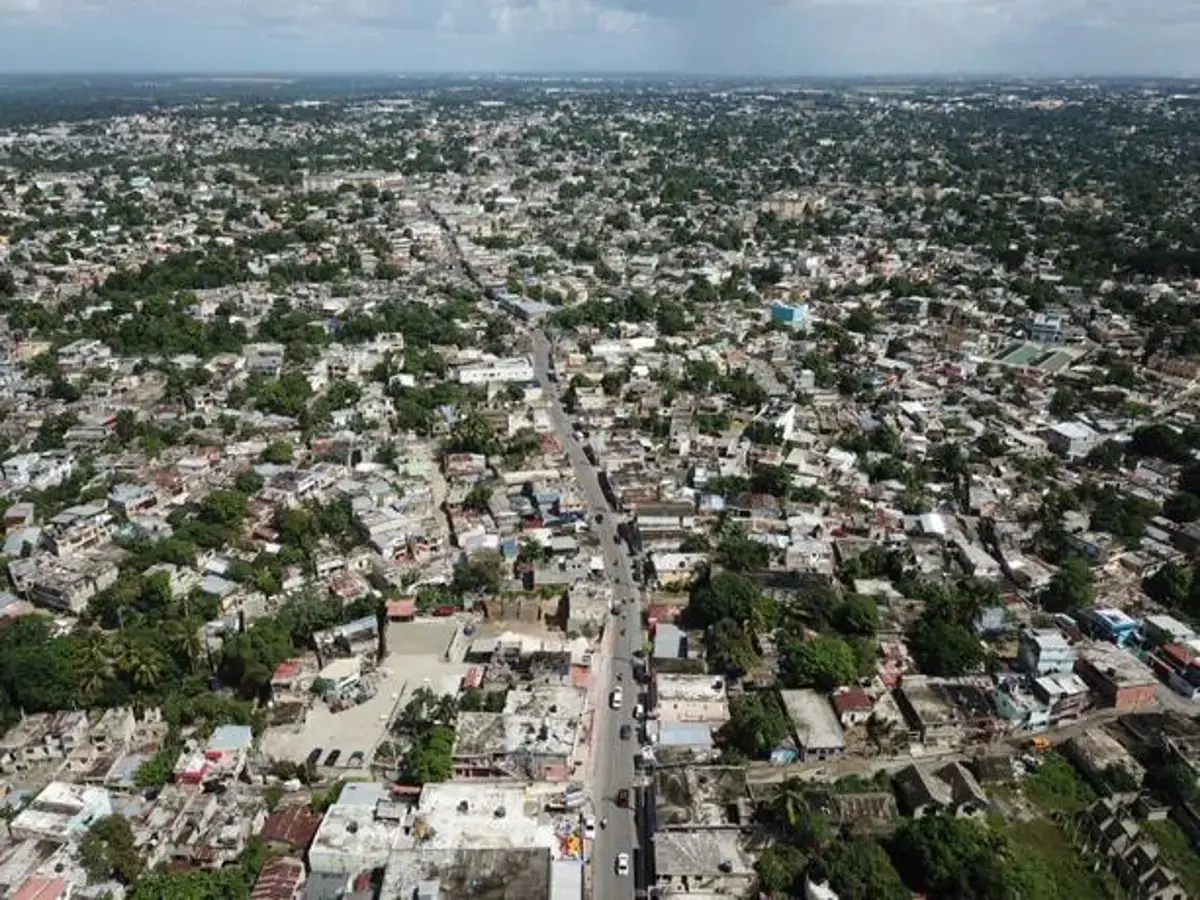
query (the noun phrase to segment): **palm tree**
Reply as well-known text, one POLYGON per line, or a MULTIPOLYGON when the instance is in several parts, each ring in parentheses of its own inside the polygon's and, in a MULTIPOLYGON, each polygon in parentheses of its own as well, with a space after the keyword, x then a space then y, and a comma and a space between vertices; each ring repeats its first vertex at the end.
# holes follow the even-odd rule
POLYGON ((204 649, 199 630, 193 623, 186 619, 172 626, 169 644, 172 654, 175 658, 184 660, 189 674, 195 674, 197 666, 204 649))
POLYGON ((166 660, 163 654, 152 646, 134 641, 127 641, 121 648, 116 661, 117 668, 136 690, 146 691, 161 683, 166 669, 166 660))
POLYGON ((805 783, 800 778, 790 777, 780 782, 770 802, 771 809, 779 821, 784 822, 794 831, 801 822, 810 812, 805 783))
POLYGON ((92 629, 87 634, 84 645, 82 661, 83 671, 81 687, 85 700, 93 700, 103 689, 113 675, 112 654, 113 650, 109 636, 99 629, 92 629))

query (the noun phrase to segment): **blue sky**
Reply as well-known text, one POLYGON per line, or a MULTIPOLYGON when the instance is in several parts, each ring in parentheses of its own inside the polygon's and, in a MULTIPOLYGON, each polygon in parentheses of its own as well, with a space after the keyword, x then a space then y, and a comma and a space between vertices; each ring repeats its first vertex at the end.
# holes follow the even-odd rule
POLYGON ((988 73, 1044 75, 1200 75, 1200 0, 186 0, 0 0, 0 70, 21 72, 536 71, 673 71, 723 74, 810 75, 988 73))

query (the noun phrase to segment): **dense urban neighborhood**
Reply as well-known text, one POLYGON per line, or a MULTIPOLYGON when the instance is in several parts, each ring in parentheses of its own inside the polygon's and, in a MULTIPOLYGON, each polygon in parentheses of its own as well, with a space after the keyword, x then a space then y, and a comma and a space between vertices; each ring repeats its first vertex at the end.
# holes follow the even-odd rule
POLYGON ((1200 898, 1200 170, 1200 86, 1181 82, 820 83, 643 79, 153 79, 0 78, 0 817, 0 896, 26 900, 786 900, 1098 900, 1200 898))

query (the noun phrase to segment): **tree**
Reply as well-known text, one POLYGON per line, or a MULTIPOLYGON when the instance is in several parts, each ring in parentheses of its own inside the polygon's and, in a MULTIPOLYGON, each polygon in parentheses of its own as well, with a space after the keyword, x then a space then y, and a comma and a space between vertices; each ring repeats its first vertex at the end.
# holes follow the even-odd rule
POLYGON ((1161 566, 1151 575, 1142 580, 1142 590, 1156 602, 1173 609, 1181 609, 1187 604, 1192 588, 1193 576, 1190 570, 1174 562, 1167 562, 1161 566))
POLYGON ((835 606, 833 614, 833 622, 836 628, 844 634, 867 636, 874 635, 878 625, 878 610, 876 602, 871 596, 852 594, 835 606))
POLYGON ((286 465, 291 463, 294 458, 294 446, 288 441, 282 440, 269 443, 262 453, 262 460, 265 462, 280 465, 286 465))
POLYGON ((136 849, 133 831, 128 821, 122 815, 112 814, 97 820, 85 834, 80 844, 80 856, 84 869, 92 879, 98 881, 114 879, 131 886, 138 878, 143 868, 143 862, 136 849))
POLYGON ((758 622, 771 618, 773 613, 770 600, 764 596, 755 582, 746 576, 735 572, 720 572, 714 575, 710 574, 697 580, 693 587, 689 600, 688 617, 698 627, 706 627, 727 619, 754 627, 758 622))
POLYGON ((762 758, 786 739, 790 731, 790 722, 776 694, 766 691, 742 694, 730 703, 730 718, 720 731, 720 739, 725 749, 734 751, 735 755, 750 759, 762 758))
POLYGON ((708 635, 707 664, 712 671, 732 673, 744 673, 749 671, 758 663, 759 659, 752 637, 743 623, 724 617, 710 628, 708 635))
POLYGON ((244 470, 237 475, 235 479, 234 485, 237 492, 248 497, 253 495, 263 488, 265 481, 253 468, 244 470))
POLYGON ((1054 613, 1068 613, 1090 605, 1095 601, 1094 576, 1088 563, 1081 557, 1072 555, 1067 557, 1038 598, 1044 610, 1054 613))
POLYGON ((1177 492, 1167 499, 1163 506, 1163 514, 1168 518, 1177 523, 1188 523, 1200 518, 1200 495, 1184 492, 1177 492))
POLYGON ((486 593, 494 593, 499 590, 503 575, 503 559, 497 551, 483 550, 472 554, 466 561, 456 564, 453 569, 453 578, 451 589, 458 594, 486 593))
POLYGON ((827 873, 830 888, 842 898, 869 898, 873 900, 908 900, 913 895, 905 886, 888 855, 880 844, 873 840, 857 837, 832 842, 821 858, 827 873))
POLYGON ((809 640, 790 636, 781 644, 780 679, 790 687, 815 687, 820 690, 828 691, 838 686, 853 683, 860 675, 859 660, 852 645, 840 637, 823 635, 809 640))
POLYGON ((917 621, 910 636, 911 647, 922 671, 930 674, 944 677, 961 675, 977 671, 984 661, 984 652, 977 637, 968 625, 944 617, 940 613, 927 610, 917 621))
POLYGON ((783 897, 802 896, 804 876, 809 862, 808 856, 799 848, 786 843, 777 843, 768 846, 758 858, 755 867, 758 877, 760 891, 769 895, 783 897))
POLYGON ((982 897, 979 889, 980 881, 991 868, 997 842, 985 827, 973 821, 938 815, 931 815, 906 821, 893 840, 891 856, 907 885, 928 895, 966 899, 982 897))
POLYGON ((198 518, 203 522, 224 527, 233 527, 238 525, 249 515, 249 505, 245 495, 237 491, 219 490, 208 495, 201 504, 198 513, 198 518))
POLYGON ((753 572, 765 568, 769 559, 769 552, 766 545, 750 538, 742 528, 735 526, 727 529, 716 549, 715 561, 721 566, 733 572, 753 572))

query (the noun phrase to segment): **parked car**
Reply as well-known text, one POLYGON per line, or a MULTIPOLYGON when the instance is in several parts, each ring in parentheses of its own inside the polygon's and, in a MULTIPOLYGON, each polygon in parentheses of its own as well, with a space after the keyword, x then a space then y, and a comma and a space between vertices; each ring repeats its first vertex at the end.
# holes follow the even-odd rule
POLYGON ((623 690, 619 687, 611 692, 609 700, 611 708, 615 710, 621 708, 623 701, 623 690))
POLYGON ((585 838, 591 840, 595 838, 596 826, 596 821, 594 817, 590 816, 587 816, 584 821, 583 830, 585 838))
POLYGON ((617 854, 615 864, 616 874, 623 877, 629 875, 630 867, 629 853, 622 852, 617 854))
POLYGON ((353 768, 358 768, 363 766, 365 759, 365 755, 363 751, 359 750, 360 751, 354 751, 348 759, 347 766, 353 768))
POLYGON ((341 753, 340 749, 333 749, 328 755, 325 760, 324 765, 330 767, 335 765, 340 757, 341 753))
POLYGON ((323 748, 318 747, 311 751, 306 760, 306 764, 309 768, 316 766, 319 762, 323 752, 323 748))

